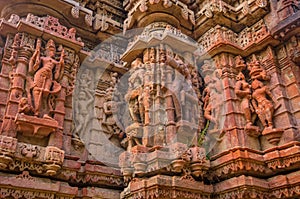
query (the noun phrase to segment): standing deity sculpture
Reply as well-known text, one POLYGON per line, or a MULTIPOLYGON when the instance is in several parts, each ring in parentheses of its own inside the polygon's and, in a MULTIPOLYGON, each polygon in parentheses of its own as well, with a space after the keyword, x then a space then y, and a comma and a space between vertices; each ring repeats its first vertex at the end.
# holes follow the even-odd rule
MULTIPOLYGON (((61 86, 57 81, 60 77, 61 74, 64 69, 64 51, 62 48, 59 61, 55 60, 56 49, 54 41, 50 39, 47 43, 46 46, 45 56, 41 56, 41 40, 37 41, 36 49, 31 58, 29 64, 29 72, 34 74, 32 91, 34 108, 34 116, 40 116, 41 109, 43 104, 49 108, 52 108, 47 104, 49 103, 48 98, 49 94, 53 94, 59 92, 61 88, 61 86)), ((46 112, 43 117, 49 117, 46 112)))
POLYGON ((123 125, 119 120, 120 120, 121 114, 118 115, 117 113, 121 113, 122 106, 120 105, 124 102, 122 102, 121 98, 119 98, 119 91, 116 87, 117 84, 119 80, 118 77, 118 73, 114 72, 110 72, 110 87, 108 87, 105 91, 105 95, 103 105, 103 119, 102 124, 104 131, 108 134, 109 138, 110 139, 117 138, 115 139, 120 141, 124 138, 123 125))
POLYGON ((273 130, 273 121, 272 121, 275 108, 272 102, 277 102, 277 101, 272 94, 267 86, 266 86, 260 81, 256 79, 252 82, 253 95, 252 93, 252 97, 253 99, 252 102, 253 106, 261 122, 265 129, 269 128, 273 130), (271 100, 267 99, 269 97, 271 100))
POLYGON ((252 110, 253 110, 250 103, 251 95, 251 87, 248 82, 246 82, 244 74, 240 72, 236 78, 237 80, 235 88, 235 92, 238 97, 241 98, 241 108, 244 112, 247 124, 245 125, 252 125, 251 114, 252 110))
POLYGON ((247 133, 248 134, 255 137, 259 135, 259 131, 258 127, 253 125, 253 120, 255 120, 255 111, 253 107, 251 102, 252 96, 251 85, 247 82, 243 73, 241 72, 240 71, 236 78, 237 81, 235 87, 235 92, 237 96, 241 101, 240 107, 244 114, 246 120, 246 124, 245 128, 244 128, 247 133))
POLYGON ((235 87, 235 92, 237 96, 241 101, 240 105, 245 117, 246 121, 245 131, 248 135, 253 137, 257 137, 261 134, 258 126, 254 125, 255 118, 258 117, 263 127, 262 135, 266 135, 270 143, 277 143, 280 137, 275 137, 282 134, 283 130, 274 128, 273 119, 274 111, 281 106, 280 105, 275 97, 274 97, 269 88, 264 82, 270 81, 270 77, 267 73, 263 68, 261 64, 253 54, 252 61, 247 65, 248 67, 249 75, 252 82, 251 85, 247 82, 243 73, 242 74, 242 70, 245 70, 246 66, 242 60, 241 57, 237 57, 236 62, 237 68, 239 72, 237 76, 237 81, 235 87))
POLYGON ((91 87, 92 81, 92 71, 87 69, 83 71, 78 81, 79 85, 78 84, 79 90, 77 95, 76 95, 74 107, 75 115, 74 113, 75 118, 74 120, 76 124, 76 128, 74 129, 76 136, 78 136, 82 138, 85 138, 85 134, 88 130, 88 127, 91 121, 91 107, 94 100, 93 91, 91 87))
POLYGON ((207 86, 204 90, 203 92, 204 112, 204 117, 208 120, 214 123, 214 130, 219 130, 220 126, 219 118, 221 117, 222 107, 222 101, 223 103, 222 94, 222 85, 220 80, 219 77, 218 71, 214 71, 209 75, 205 76, 204 81, 207 86))
POLYGON ((269 75, 266 72, 262 67, 260 63, 254 55, 252 61, 248 66, 250 76, 252 80, 252 85, 251 83, 252 91, 252 103, 253 107, 261 122, 264 127, 264 130, 271 129, 273 129, 273 121, 272 123, 273 116, 275 109, 279 108, 280 105, 275 98, 268 88, 262 81, 269 81, 270 79, 269 75), (274 101, 275 107, 273 104, 274 101))

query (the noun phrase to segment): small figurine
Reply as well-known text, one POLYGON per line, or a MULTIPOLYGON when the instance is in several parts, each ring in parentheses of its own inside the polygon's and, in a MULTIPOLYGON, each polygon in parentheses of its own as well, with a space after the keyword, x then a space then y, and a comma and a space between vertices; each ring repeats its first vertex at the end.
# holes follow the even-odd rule
POLYGON ((19 104, 18 113, 28 115, 34 115, 34 111, 33 107, 29 104, 28 99, 26 97, 22 97, 19 102, 19 104))

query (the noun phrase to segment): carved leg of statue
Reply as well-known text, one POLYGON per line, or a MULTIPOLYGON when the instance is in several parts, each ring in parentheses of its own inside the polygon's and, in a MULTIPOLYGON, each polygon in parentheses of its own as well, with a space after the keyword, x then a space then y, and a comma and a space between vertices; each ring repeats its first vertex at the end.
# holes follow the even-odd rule
POLYGON ((45 76, 41 76, 42 83, 42 87, 34 87, 33 92, 34 97, 35 111, 35 116, 38 116, 39 115, 40 107, 41 109, 41 104, 43 96, 43 91, 45 87, 46 83, 46 78, 45 76))
POLYGON ((249 101, 247 100, 243 100, 241 105, 242 109, 244 112, 245 117, 246 119, 247 125, 252 125, 251 116, 251 111, 249 105, 249 101))
POLYGON ((127 151, 131 151, 131 149, 133 146, 133 142, 132 138, 129 138, 128 140, 128 144, 127 151))
POLYGON ((39 114, 41 104, 41 100, 42 90, 40 88, 36 88, 36 86, 33 90, 34 102, 34 110, 35 114, 33 115, 38 116, 39 114))
POLYGON ((268 126, 266 122, 266 117, 264 113, 260 111, 258 112, 258 116, 262 124, 265 128, 268 126))
POLYGON ((75 127, 75 131, 80 137, 81 134, 81 130, 82 132, 83 125, 82 120, 83 122, 83 116, 81 114, 77 114, 78 120, 77 118, 77 123, 75 127))
POLYGON ((47 93, 51 92, 50 91, 50 90, 52 83, 52 79, 48 78, 49 79, 45 79, 45 84, 44 91, 47 93))
POLYGON ((272 116, 273 114, 272 115, 272 110, 268 109, 266 111, 266 119, 268 123, 268 126, 272 128, 273 128, 272 116))
POLYGON ((133 138, 137 146, 138 145, 142 145, 142 144, 139 140, 139 139, 135 137, 133 138))

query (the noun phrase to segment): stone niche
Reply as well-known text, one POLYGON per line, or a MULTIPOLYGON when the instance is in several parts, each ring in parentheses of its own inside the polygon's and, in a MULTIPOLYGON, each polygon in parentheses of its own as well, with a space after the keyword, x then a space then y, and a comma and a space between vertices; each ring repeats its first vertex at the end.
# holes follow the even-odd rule
POLYGON ((1 24, 1 28, 6 29, 8 33, 4 36, 6 40, 2 62, 1 75, 2 88, 1 95, 7 96, 6 107, 2 125, 0 138, 1 168, 6 169, 20 171, 27 169, 36 173, 50 176, 54 176, 60 170, 64 160, 64 150, 62 150, 62 134, 64 126, 64 118, 66 113, 65 102, 67 96, 72 94, 77 69, 79 65, 79 58, 75 51, 81 47, 83 43, 78 42, 75 37, 76 31, 74 28, 69 29, 59 23, 57 18, 50 16, 39 17, 30 13, 25 17, 20 17, 14 14, 7 20, 2 19, 1 24), (6 93, 2 92, 10 91, 6 93))
MULTIPOLYGON (((122 58, 123 61, 127 62, 128 72, 121 77, 117 79, 115 84, 106 91, 113 97, 107 98, 105 106, 110 105, 116 106, 110 112, 106 112, 106 118, 114 115, 117 120, 114 124, 116 125, 121 123, 123 127, 120 142, 120 144, 127 150, 120 154, 119 164, 124 177, 125 182, 129 182, 135 176, 153 176, 154 174, 171 175, 178 175, 187 178, 191 178, 202 179, 206 172, 209 166, 209 161, 206 157, 206 151, 199 144, 203 138, 200 138, 201 131, 204 127, 204 123, 205 119, 203 115, 201 95, 202 82, 202 78, 195 65, 193 53, 197 48, 185 35, 173 27, 164 23, 153 23, 145 28, 143 33, 129 44, 122 58), (184 46, 184 51, 176 51, 176 46, 184 46), (115 99, 123 99, 123 103, 119 101, 115 99)), ((107 127, 108 122, 104 122, 105 129, 107 127)))

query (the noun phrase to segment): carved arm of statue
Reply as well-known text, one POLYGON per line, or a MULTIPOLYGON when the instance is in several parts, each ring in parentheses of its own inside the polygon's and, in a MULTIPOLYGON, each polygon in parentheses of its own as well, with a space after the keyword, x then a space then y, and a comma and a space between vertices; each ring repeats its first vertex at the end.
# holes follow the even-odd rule
POLYGON ((242 98, 246 97, 248 95, 252 93, 248 90, 243 90, 242 86, 242 82, 240 81, 239 81, 236 83, 235 90, 236 95, 242 98))
POLYGON ((92 104, 93 100, 93 96, 92 92, 94 92, 89 89, 86 89, 87 97, 86 96, 87 100, 86 105, 88 107, 92 104))
POLYGON ((30 59, 29 64, 29 73, 32 73, 36 71, 37 70, 38 70, 40 63, 40 54, 41 44, 41 40, 39 39, 38 38, 36 46, 36 50, 35 51, 30 59))
POLYGON ((217 125, 218 127, 218 122, 212 115, 212 106, 210 102, 204 109, 204 117, 208 120, 214 123, 215 125, 215 129, 217 125))
POLYGON ((271 98, 274 103, 274 110, 278 109, 281 105, 280 103, 279 105, 279 103, 272 93, 271 93, 270 89, 266 86, 265 87, 265 91, 267 95, 271 98))
POLYGON ((57 65, 55 70, 54 79, 59 79, 60 75, 61 75, 63 70, 64 70, 64 59, 65 55, 63 47, 62 49, 60 59, 57 65))
POLYGON ((255 112, 256 110, 256 113, 258 109, 258 105, 256 100, 254 99, 252 99, 251 102, 252 106, 255 112))

